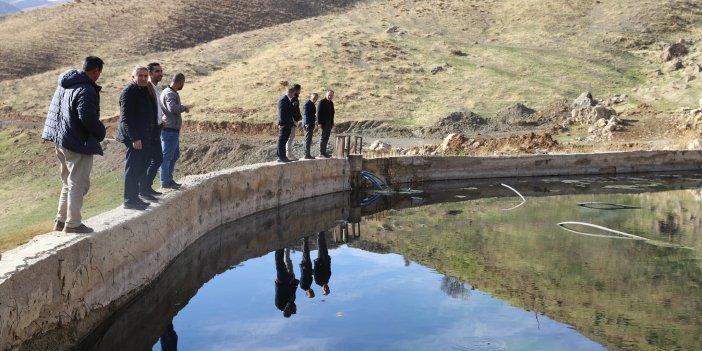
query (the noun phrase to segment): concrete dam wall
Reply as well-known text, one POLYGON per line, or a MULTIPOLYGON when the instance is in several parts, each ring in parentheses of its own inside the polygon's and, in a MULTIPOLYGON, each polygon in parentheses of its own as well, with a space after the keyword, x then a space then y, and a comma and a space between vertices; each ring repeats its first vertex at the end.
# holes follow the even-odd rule
MULTIPOLYGON (((353 154, 347 159, 331 159, 295 162, 287 164, 267 163, 241 167, 184 178, 185 189, 165 194, 159 204, 144 212, 124 210, 120 207, 85 221, 97 231, 89 235, 50 233, 39 236, 23 246, 4 253, 0 262, 0 350, 13 348, 36 335, 48 332, 62 326, 80 324, 88 330, 156 279, 174 259, 203 235, 220 226, 252 214, 317 196, 350 190, 352 184, 359 184, 358 175, 361 169, 383 176, 393 185, 411 182, 503 177, 572 175, 697 170, 702 169, 702 151, 656 151, 648 152, 526 156, 516 157, 403 157, 368 159, 353 154)), ((299 215, 312 214, 311 209, 300 204, 299 215)))

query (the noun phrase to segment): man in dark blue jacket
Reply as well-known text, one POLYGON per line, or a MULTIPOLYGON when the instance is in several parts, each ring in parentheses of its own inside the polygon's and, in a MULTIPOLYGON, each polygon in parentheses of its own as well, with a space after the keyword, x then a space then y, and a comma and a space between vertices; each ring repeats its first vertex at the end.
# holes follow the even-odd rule
POLYGON ((327 146, 328 142, 334 122, 335 109, 332 101, 334 96, 334 91, 328 90, 324 99, 320 100, 319 105, 317 109, 318 123, 321 129, 320 152, 321 157, 327 158, 332 157, 327 152, 327 146))
POLYGON ((281 97, 278 102, 278 120, 279 136, 277 148, 277 162, 290 162, 286 155, 286 143, 295 124, 293 116, 293 109, 292 100, 296 89, 292 86, 287 89, 287 94, 281 97))
POLYGON ((93 229, 82 224, 81 211, 84 195, 89 191, 89 183, 93 162, 93 155, 102 155, 103 151, 100 142, 105 138, 106 130, 100 119, 99 95, 101 88, 95 83, 101 74, 104 63, 99 57, 91 56, 85 58, 82 71, 74 70, 65 71, 59 76, 58 84, 49 109, 42 135, 42 139, 56 143, 55 149, 60 165, 63 186, 59 199, 58 212, 53 230, 71 233, 91 233, 93 229))
MULTIPOLYGON (((148 69, 144 67, 136 67, 132 74, 132 82, 123 89, 120 96, 120 119, 117 140, 124 143, 127 148, 125 164, 124 187, 124 209, 145 210, 150 204, 139 198, 139 191, 147 186, 148 178, 146 172, 150 160, 151 148, 155 147, 157 133, 157 107, 154 99, 150 94, 148 87, 148 69)), ((152 197, 150 201, 156 199, 152 197)))
POLYGON ((316 127, 316 108, 315 104, 318 99, 318 94, 313 92, 303 106, 303 128, 305 132, 305 143, 304 147, 305 153, 304 159, 313 159, 315 158, 311 155, 311 147, 313 135, 314 131, 316 127))

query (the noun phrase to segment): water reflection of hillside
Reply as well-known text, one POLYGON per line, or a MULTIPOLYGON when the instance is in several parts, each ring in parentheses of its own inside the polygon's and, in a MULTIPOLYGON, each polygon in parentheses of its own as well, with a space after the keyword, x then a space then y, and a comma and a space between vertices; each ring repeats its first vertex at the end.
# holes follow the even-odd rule
POLYGON ((527 310, 532 310, 573 326, 580 332, 612 349, 631 350, 697 350, 702 343, 702 266, 700 262, 702 247, 698 190, 659 191, 670 187, 659 187, 656 192, 632 194, 626 186, 602 188, 609 191, 553 197, 527 196, 529 203, 522 208, 511 212, 500 211, 511 201, 507 198, 485 197, 459 202, 438 204, 398 211, 386 211, 366 217, 362 226, 362 241, 376 244, 471 285, 527 310), (580 220, 643 235, 653 240, 689 246, 697 250, 678 249, 634 241, 580 237, 562 231, 554 224, 564 220, 580 220), (643 209, 635 211, 596 211, 576 207, 574 203, 595 200, 638 205, 643 209))

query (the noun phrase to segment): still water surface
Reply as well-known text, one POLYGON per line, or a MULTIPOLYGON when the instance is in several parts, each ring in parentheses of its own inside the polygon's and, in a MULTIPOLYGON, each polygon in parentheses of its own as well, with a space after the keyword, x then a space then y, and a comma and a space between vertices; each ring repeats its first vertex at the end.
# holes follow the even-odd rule
MULTIPOLYGON (((361 208, 343 194, 308 200, 231 223, 209 233, 182 254, 146 292, 77 344, 76 349, 133 350, 194 350, 680 350, 702 350, 702 174, 680 174, 652 176, 520 179, 427 184, 398 195, 380 197, 361 208), (319 233, 325 237, 331 264, 330 295, 323 295, 321 285, 311 284, 316 296, 309 299, 300 287, 294 289, 296 312, 287 319, 276 305, 276 280, 284 279, 277 273, 275 250, 287 248, 296 279, 301 279, 302 237, 309 237, 311 261, 319 256, 319 233), (591 237, 568 232, 555 224, 566 221, 586 222, 640 236, 648 240, 591 237), (628 209, 600 209, 576 205, 585 202, 606 202, 637 207, 628 209), (512 191, 499 185, 504 181, 526 197, 527 203, 507 212, 522 200, 512 191)), ((577 230, 597 234, 608 234, 581 225, 577 230)), ((281 268, 286 263, 280 250, 281 268)))

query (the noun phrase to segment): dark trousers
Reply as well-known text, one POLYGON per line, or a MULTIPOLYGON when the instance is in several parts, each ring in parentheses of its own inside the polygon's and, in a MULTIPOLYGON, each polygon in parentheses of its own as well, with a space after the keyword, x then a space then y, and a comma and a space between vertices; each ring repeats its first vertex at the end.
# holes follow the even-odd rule
POLYGON ((326 233, 323 231, 318 233, 317 241, 318 245, 318 251, 319 249, 318 256, 319 258, 329 257, 329 256, 326 239, 326 233))
POLYGON ((293 127, 285 126, 279 128, 279 135, 277 149, 277 155, 278 159, 283 159, 287 158, 286 153, 286 144, 293 127))
POLYGON ((149 164, 150 160, 151 151, 147 145, 143 144, 144 147, 140 150, 134 149, 131 143, 126 143, 127 146, 127 150, 125 162, 124 185, 124 202, 130 202, 139 201, 138 197, 141 183, 146 183, 146 170, 149 164))
POLYGON ((332 126, 326 125, 325 126, 321 128, 320 152, 321 155, 327 155, 327 145, 331 134, 332 126))
POLYGON ((308 125, 305 129, 304 139, 304 144, 305 156, 307 157, 311 157, 311 146, 313 138, 314 129, 314 125, 308 125))
POLYGON ((162 146, 160 140, 154 142, 152 147, 149 149, 149 153, 150 159, 146 171, 146 178, 144 183, 140 183, 140 192, 143 193, 148 192, 152 187, 155 178, 163 161, 163 155, 162 146))

